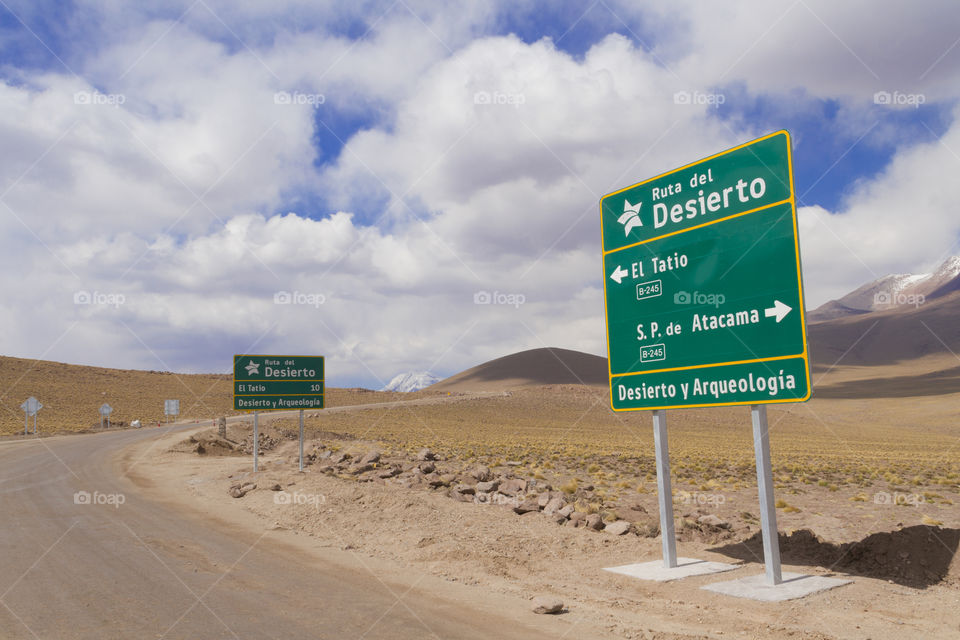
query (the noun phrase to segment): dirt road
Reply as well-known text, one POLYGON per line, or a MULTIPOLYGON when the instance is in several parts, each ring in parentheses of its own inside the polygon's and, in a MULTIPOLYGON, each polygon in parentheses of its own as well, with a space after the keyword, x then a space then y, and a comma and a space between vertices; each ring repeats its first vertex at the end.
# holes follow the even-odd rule
MULTIPOLYGON (((524 638, 553 637, 534 626, 543 618, 516 620, 520 611, 476 610, 468 604, 419 593, 414 586, 394 584, 371 571, 353 570, 302 555, 271 532, 232 531, 224 523, 147 499, 123 474, 114 458, 119 449, 169 432, 166 428, 5 442, 0 449, 0 638, 475 638, 524 638)), ((181 425, 170 429, 188 429, 198 425, 181 425)))

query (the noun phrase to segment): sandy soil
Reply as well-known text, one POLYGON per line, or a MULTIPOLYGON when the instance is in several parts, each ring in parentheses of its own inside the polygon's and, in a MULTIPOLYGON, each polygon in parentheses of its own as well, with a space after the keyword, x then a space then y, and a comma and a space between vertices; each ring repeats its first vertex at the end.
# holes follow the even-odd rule
MULTIPOLYGON (((756 495, 748 488, 724 492, 723 504, 677 493, 680 555, 724 562, 743 562, 746 566, 722 576, 704 576, 668 583, 648 583, 604 572, 601 568, 660 558, 660 538, 631 534, 621 536, 558 525, 536 511, 519 517, 508 507, 453 500, 446 489, 401 486, 396 479, 361 481, 342 473, 321 473, 317 463, 298 473, 295 443, 284 438, 279 428, 261 458, 261 470, 254 478, 250 458, 235 453, 198 455, 181 433, 125 452, 131 476, 154 497, 249 528, 285 530, 306 552, 365 566, 444 593, 456 592, 480 606, 525 605, 534 595, 551 594, 563 599, 570 612, 557 618, 557 637, 690 638, 960 638, 960 568, 953 560, 958 543, 957 512, 952 504, 939 504, 943 527, 926 527, 911 520, 919 506, 882 505, 874 500, 851 501, 859 493, 871 494, 869 486, 832 490, 815 484, 803 493, 785 496, 799 511, 779 514, 784 569, 810 574, 854 576, 854 584, 799 600, 776 604, 731 598, 699 589, 707 584, 763 572, 756 527, 749 512, 756 513, 756 495), (232 484, 253 480, 259 487, 238 500, 227 495, 232 484), (729 522, 729 529, 696 525, 697 515, 712 513, 729 522)), ((328 433, 307 444, 307 451, 384 449, 383 443, 328 433)), ((644 494, 635 521, 656 520, 655 495, 644 494)), ((451 458, 436 462, 438 468, 457 474, 467 463, 451 458)), ((382 462, 399 461, 410 452, 398 449, 382 462)))

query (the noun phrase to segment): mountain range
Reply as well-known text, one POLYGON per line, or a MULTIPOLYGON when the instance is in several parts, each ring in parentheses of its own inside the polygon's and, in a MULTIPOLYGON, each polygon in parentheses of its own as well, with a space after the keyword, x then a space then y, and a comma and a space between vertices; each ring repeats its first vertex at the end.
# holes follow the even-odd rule
POLYGON ((874 312, 907 307, 917 308, 928 301, 937 299, 960 289, 960 256, 953 256, 944 261, 936 270, 930 273, 914 274, 895 274, 887 275, 866 284, 839 299, 830 301, 807 314, 808 322, 815 323, 874 312))
POLYGON ((417 391, 434 384, 439 381, 439 378, 427 372, 409 372, 399 374, 392 379, 381 391, 406 392, 410 392, 417 391))

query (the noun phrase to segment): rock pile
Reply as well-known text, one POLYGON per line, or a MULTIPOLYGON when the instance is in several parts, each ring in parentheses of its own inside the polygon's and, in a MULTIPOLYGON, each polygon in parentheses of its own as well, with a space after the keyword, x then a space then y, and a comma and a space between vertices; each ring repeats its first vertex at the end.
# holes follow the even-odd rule
POLYGON ((600 514, 578 511, 572 496, 552 489, 551 485, 538 485, 537 480, 517 477, 511 471, 497 475, 486 465, 477 465, 464 469, 457 469, 452 463, 448 465, 429 449, 422 449, 412 458, 385 457, 379 450, 370 450, 364 453, 352 453, 317 447, 304 457, 307 464, 315 465, 320 472, 362 482, 382 481, 408 488, 419 488, 440 491, 454 500, 482 505, 502 505, 521 515, 540 513, 559 525, 583 528, 592 531, 605 531, 613 535, 637 534, 639 530, 628 520, 614 518, 605 522, 600 514))

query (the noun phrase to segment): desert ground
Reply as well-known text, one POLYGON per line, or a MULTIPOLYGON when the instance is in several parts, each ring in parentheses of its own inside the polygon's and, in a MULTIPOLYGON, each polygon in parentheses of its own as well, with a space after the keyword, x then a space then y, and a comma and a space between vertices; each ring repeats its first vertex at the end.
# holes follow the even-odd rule
MULTIPOLYGON (((853 579, 852 584, 796 600, 768 604, 701 590, 702 586, 764 572, 749 408, 690 409, 667 412, 679 555, 739 565, 735 571, 662 583, 640 581, 602 569, 661 558, 651 413, 613 413, 596 359, 571 360, 537 380, 538 365, 494 361, 418 393, 394 394, 353 389, 330 389, 328 409, 305 412, 305 470, 298 471, 297 413, 260 413, 260 471, 252 472, 252 416, 230 412, 228 378, 138 372, 128 394, 146 407, 160 405, 171 389, 152 383, 162 376, 200 398, 176 427, 104 430, 61 413, 57 433, 88 433, 24 438, 11 418, 0 454, 35 445, 55 448, 87 438, 117 438, 115 447, 86 462, 97 482, 111 481, 146 513, 164 513, 164 526, 190 531, 195 543, 147 542, 163 560, 227 585, 272 562, 316 563, 373 591, 390 584, 385 601, 357 610, 372 638, 388 631, 403 606, 416 613, 395 629, 394 637, 462 637, 465 631, 519 637, 660 638, 960 638, 960 565, 954 560, 960 540, 960 395, 953 356, 936 354, 905 362, 849 366, 813 364, 814 398, 805 403, 768 407, 781 553, 785 571, 853 579), (532 599, 543 596, 564 603, 561 615, 535 615, 532 599), (207 539, 233 531, 246 542, 228 554, 207 539), (225 439, 218 435, 213 416, 229 416, 225 439), (276 561, 239 553, 253 548, 276 561), (426 613, 415 607, 442 602, 426 613)), ((87 459, 75 447, 48 457, 53 470, 87 459)), ((16 501, 10 526, 41 511, 16 501)), ((78 367, 80 381, 120 374, 78 367)), ((185 637, 207 626, 190 627, 187 620, 165 637, 185 637)), ((270 608, 291 606, 262 592, 270 608)), ((29 578, 13 583, 11 598, 30 583, 29 578)), ((227 599, 220 606, 228 612, 245 605, 227 599)), ((39 612, 23 621, 37 626, 46 618, 39 612)), ((290 574, 289 580, 308 585, 309 577, 290 574)), ((245 622, 262 631, 263 617, 245 622)), ((10 547, 8 557, 31 556, 10 547)), ((136 530, 149 524, 131 519, 136 530)))
MULTIPOLYGON (((928 362, 887 369, 839 368, 819 373, 823 399, 769 409, 780 541, 785 571, 853 578, 850 585, 791 602, 762 603, 706 592, 701 586, 763 571, 752 444, 748 408, 674 411, 668 417, 680 555, 745 565, 734 572, 658 584, 607 573, 601 569, 661 557, 650 413, 613 414, 606 406, 605 388, 585 385, 521 386, 479 397, 457 390, 441 402, 307 413, 306 471, 298 472, 296 418, 261 419, 261 471, 252 474, 250 419, 231 422, 225 442, 209 427, 148 445, 156 453, 131 472, 165 497, 255 527, 271 528, 308 541, 308 548, 377 571, 380 565, 469 587, 478 602, 497 594, 522 602, 544 593, 561 599, 569 611, 556 622, 558 637, 691 638, 934 638, 960 636, 960 566, 953 560, 960 538, 960 465, 957 461, 959 394, 851 399, 844 390, 909 374, 922 379, 942 364, 928 362), (541 508, 550 497, 573 506, 572 519, 541 508), (620 520, 630 524, 623 536, 604 530, 620 520), (230 497, 233 487, 257 485, 239 498, 230 497), (595 531, 586 519, 595 513, 601 523, 595 531), (544 499, 521 516, 531 497, 544 499), (484 492, 492 479, 501 489, 484 492), (520 480, 525 488, 502 490, 520 480)), ((133 450, 126 459, 144 458, 133 450)))

